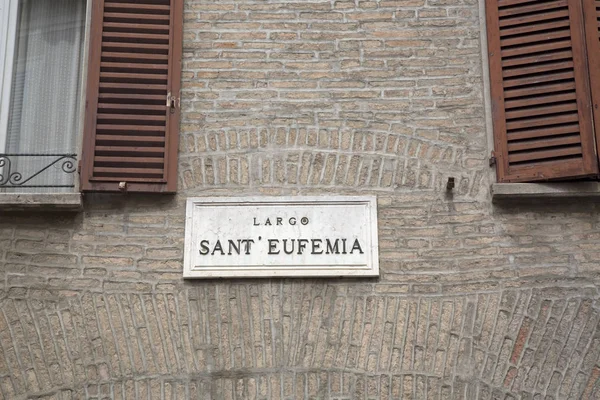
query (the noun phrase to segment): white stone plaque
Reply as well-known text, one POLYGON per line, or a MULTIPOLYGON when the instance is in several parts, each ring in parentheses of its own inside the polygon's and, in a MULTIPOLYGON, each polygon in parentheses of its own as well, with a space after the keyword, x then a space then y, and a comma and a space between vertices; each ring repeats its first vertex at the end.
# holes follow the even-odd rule
POLYGON ((376 197, 372 196, 327 196, 323 197, 299 197, 189 198, 187 202, 186 217, 184 263, 184 278, 259 277, 351 276, 379 276, 376 197))

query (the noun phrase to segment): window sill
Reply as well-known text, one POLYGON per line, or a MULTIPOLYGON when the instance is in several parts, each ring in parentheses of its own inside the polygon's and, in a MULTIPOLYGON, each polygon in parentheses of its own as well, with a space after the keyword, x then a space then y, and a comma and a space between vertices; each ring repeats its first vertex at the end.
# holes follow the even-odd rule
POLYGON ((494 183, 491 187, 492 201, 532 199, 540 198, 549 199, 582 198, 600 198, 600 183, 596 182, 571 182, 569 183, 494 183))
POLYGON ((67 193, 45 194, 16 194, 2 193, 0 196, 0 211, 11 210, 28 210, 51 211, 78 211, 82 209, 82 197, 81 193, 67 193))

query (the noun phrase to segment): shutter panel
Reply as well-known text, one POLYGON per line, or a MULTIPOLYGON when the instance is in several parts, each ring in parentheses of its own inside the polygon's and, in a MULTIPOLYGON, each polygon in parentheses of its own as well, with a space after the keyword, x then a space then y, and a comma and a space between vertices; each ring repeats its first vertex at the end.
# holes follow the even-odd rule
POLYGON ((179 97, 181 68, 183 0, 93 0, 85 125, 82 155, 81 186, 82 191, 104 191, 175 192, 177 183, 177 157, 179 114, 179 97))
POLYGON ((585 21, 587 50, 589 67, 593 107, 592 107, 594 116, 597 148, 599 149, 598 154, 600 154, 600 0, 583 0, 583 4, 585 21))
POLYGON ((591 103, 585 52, 582 8, 578 0, 486 0, 487 27, 494 134, 498 177, 499 182, 519 182, 590 176, 598 173, 598 164, 595 152, 593 129, 591 121, 591 103))

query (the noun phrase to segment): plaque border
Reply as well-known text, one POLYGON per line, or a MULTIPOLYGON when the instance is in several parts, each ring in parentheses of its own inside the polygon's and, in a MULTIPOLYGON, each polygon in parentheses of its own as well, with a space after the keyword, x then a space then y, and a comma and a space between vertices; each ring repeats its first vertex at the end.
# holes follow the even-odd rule
POLYGON ((183 270, 183 278, 188 279, 243 278, 311 277, 379 277, 379 255, 377 205, 377 196, 249 196, 247 197, 189 197, 186 202, 185 231, 183 270), (191 246, 193 235, 193 213, 196 206, 201 204, 219 205, 217 204, 228 205, 238 204, 245 205, 340 205, 364 205, 367 210, 367 218, 366 225, 370 231, 368 235, 371 241, 369 248, 369 267, 357 268, 356 266, 322 265, 277 267, 259 266, 201 267, 192 266, 191 246))

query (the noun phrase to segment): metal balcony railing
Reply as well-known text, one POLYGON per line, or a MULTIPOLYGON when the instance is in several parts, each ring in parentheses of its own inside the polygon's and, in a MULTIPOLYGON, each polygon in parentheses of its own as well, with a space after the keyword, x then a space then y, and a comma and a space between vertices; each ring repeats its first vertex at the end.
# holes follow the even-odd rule
POLYGON ((74 188, 74 177, 68 177, 77 171, 77 154, 0 154, 0 188, 74 188))

